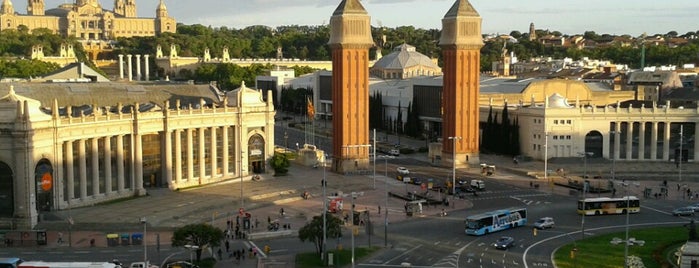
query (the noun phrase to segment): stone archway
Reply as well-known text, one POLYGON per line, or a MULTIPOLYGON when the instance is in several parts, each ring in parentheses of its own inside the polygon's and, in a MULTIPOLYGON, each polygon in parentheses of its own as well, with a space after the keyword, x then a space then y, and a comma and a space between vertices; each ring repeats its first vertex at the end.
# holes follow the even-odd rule
POLYGON ((262 135, 256 134, 249 138, 248 143, 248 161, 249 171, 256 174, 263 173, 265 172, 265 141, 262 135))
POLYGON ((585 148, 584 152, 591 153, 590 158, 598 158, 603 157, 603 138, 602 134, 598 131, 591 131, 586 134, 585 139, 585 144, 584 148, 585 148))
POLYGON ((37 164, 35 168, 35 182, 37 187, 35 191, 36 201, 36 210, 40 212, 45 211, 51 211, 53 204, 53 195, 54 185, 53 168, 51 162, 47 159, 41 159, 37 164))
POLYGON ((14 181, 12 169, 5 162, 0 162, 0 217, 5 217, 9 218, 14 216, 14 181))

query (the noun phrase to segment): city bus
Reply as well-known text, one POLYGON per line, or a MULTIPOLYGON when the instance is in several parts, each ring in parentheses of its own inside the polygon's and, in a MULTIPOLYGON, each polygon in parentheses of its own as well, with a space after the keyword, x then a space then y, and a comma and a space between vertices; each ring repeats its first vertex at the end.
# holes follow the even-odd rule
POLYGON ((492 211, 466 217, 465 233, 469 235, 482 235, 507 229, 526 225, 527 221, 527 212, 526 208, 512 208, 508 209, 504 209, 492 211))
POLYGON ((14 257, 10 257, 12 258, 0 258, 0 268, 17 268, 19 264, 20 264, 24 261, 22 259, 14 257))
POLYGON ((629 213, 636 213, 640 212, 640 200, 634 196, 628 196, 628 201, 626 195, 625 197, 611 198, 607 197, 589 198, 578 200, 577 213, 581 215, 593 215, 616 214, 623 214, 627 213, 627 208, 629 213), (627 201, 628 203, 628 209, 627 206, 627 201))

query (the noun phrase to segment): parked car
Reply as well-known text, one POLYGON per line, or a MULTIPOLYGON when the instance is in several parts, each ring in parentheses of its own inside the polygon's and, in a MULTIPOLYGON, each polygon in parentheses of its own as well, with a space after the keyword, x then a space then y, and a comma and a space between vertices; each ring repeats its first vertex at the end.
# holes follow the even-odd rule
POLYGON ((692 209, 696 212, 699 211, 699 203, 697 203, 687 206, 692 208, 694 208, 692 209))
POLYGON ((412 177, 411 179, 411 183, 415 185, 421 185, 423 183, 423 179, 415 177, 412 177))
POLYGON ((507 236, 503 236, 499 238, 493 245, 496 249, 507 249, 514 246, 514 238, 512 237, 507 236))
POLYGON ((542 229, 553 228, 555 223, 554 222, 553 218, 549 217, 544 217, 542 218, 541 218, 534 223, 534 227, 538 229, 542 229))
POLYGON ((403 175, 409 175, 409 173, 410 173, 408 169, 404 167, 398 167, 397 170, 398 174, 403 175))
POLYGON ((693 207, 681 207, 672 211, 672 214, 675 216, 693 216, 695 212, 693 207))

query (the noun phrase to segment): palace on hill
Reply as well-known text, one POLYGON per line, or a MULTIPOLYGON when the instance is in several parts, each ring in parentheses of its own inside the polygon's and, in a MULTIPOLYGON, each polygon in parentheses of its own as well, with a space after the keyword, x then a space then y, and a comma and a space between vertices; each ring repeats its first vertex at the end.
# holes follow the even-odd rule
POLYGON ((0 30, 11 29, 19 29, 23 26, 30 30, 45 28, 66 37, 72 36, 84 40, 112 40, 120 37, 153 36, 166 32, 176 32, 176 20, 169 16, 163 0, 161 0, 155 10, 155 18, 141 18, 137 16, 135 0, 115 0, 113 10, 105 10, 98 0, 77 0, 62 4, 55 8, 46 10, 44 0, 28 0, 27 14, 20 14, 15 11, 11 0, 2 0, 0 7, 0 30))

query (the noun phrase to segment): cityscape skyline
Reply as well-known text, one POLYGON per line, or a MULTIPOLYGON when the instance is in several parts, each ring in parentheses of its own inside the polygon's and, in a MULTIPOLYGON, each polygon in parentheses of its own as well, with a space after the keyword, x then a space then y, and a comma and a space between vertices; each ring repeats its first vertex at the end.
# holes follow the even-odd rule
MULTIPOLYGON (((564 6, 553 6, 550 1, 538 0, 503 0, 499 1, 469 0, 483 19, 483 34, 494 33, 507 34, 515 30, 524 33, 528 31, 530 23, 534 23, 536 28, 557 31, 567 35, 581 34, 587 31, 593 31, 599 34, 606 34, 639 36, 644 33, 650 35, 667 33, 674 30, 680 35, 690 32, 699 31, 699 19, 692 12, 699 9, 699 2, 690 0, 677 0, 663 3, 662 8, 658 7, 657 1, 641 0, 631 2, 594 0, 569 2, 564 6)), ((170 15, 185 25, 198 24, 215 27, 226 27, 239 29, 254 25, 263 25, 273 27, 289 25, 320 25, 329 23, 330 16, 341 0, 234 0, 232 5, 226 6, 215 0, 183 1, 165 0, 170 15), (299 17, 292 14, 304 14, 299 17)), ((371 17, 371 23, 373 27, 384 26, 394 28, 400 26, 412 26, 425 29, 441 29, 441 19, 455 0, 361 0, 371 17)), ((159 0, 138 0, 137 5, 137 13, 139 17, 153 17, 159 0)), ((26 1, 14 0, 13 4, 17 13, 26 14, 26 1)), ((46 8, 50 9, 71 0, 46 0, 46 8)), ((111 1, 99 0, 103 8, 109 10, 113 9, 111 1)))

